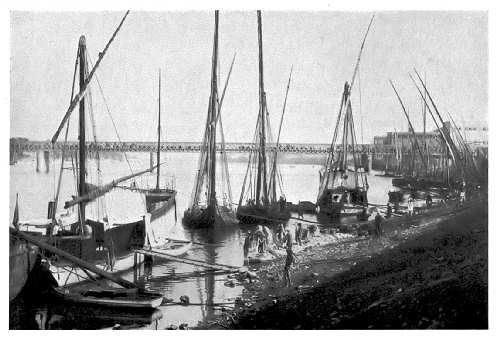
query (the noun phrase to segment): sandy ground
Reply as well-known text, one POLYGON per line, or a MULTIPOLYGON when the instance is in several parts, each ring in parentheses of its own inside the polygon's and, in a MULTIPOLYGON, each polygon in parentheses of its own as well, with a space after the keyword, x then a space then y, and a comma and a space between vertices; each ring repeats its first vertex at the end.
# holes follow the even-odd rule
POLYGON ((245 288, 241 299, 236 299, 234 307, 225 311, 219 319, 199 325, 199 328, 317 329, 421 328, 487 328, 487 200, 468 204, 462 208, 451 207, 434 209, 418 216, 395 218, 384 221, 384 235, 379 239, 372 235, 372 224, 353 226, 343 233, 327 229, 302 247, 293 246, 299 260, 292 272, 293 288, 284 288, 282 277, 284 259, 251 266, 257 275, 257 279, 241 281, 245 288))

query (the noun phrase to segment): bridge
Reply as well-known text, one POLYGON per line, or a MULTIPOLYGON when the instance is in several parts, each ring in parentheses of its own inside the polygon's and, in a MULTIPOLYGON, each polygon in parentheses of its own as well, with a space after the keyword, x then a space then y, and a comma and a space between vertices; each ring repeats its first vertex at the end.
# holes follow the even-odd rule
MULTIPOLYGON (((86 144, 89 152, 101 151, 114 152, 157 152, 157 143, 153 142, 90 142, 86 144)), ((61 142, 57 142, 53 144, 49 141, 45 141, 11 140, 10 147, 11 152, 23 152, 52 151, 59 152, 63 150, 76 151, 78 147, 78 142, 74 141, 65 143, 61 142)), ((331 148, 330 144, 285 143, 279 144, 279 152, 284 153, 315 154, 325 154, 329 152, 331 148)), ((202 145, 198 142, 162 142, 159 149, 164 152, 199 152, 202 145)), ((394 147, 389 145, 361 144, 356 146, 356 152, 366 153, 385 154, 394 152, 394 147)), ((256 146, 252 143, 226 143, 225 148, 227 152, 234 152, 247 153, 253 150, 256 146)), ((268 144, 267 149, 272 151, 276 150, 276 144, 268 144)), ((221 146, 219 143, 216 148, 221 151, 221 146)))

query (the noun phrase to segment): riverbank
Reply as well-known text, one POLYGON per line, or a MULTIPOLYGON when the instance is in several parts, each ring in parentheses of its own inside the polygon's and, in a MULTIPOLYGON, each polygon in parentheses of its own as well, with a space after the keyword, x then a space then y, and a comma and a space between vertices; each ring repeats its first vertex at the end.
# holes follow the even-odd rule
POLYGON ((383 237, 362 236, 319 247, 307 247, 297 255, 299 260, 292 273, 293 288, 284 288, 281 278, 283 259, 253 267, 259 278, 253 282, 245 282, 242 299, 236 301, 234 309, 226 312, 214 322, 202 324, 199 328, 242 329, 367 329, 428 328, 487 328, 487 225, 488 221, 487 200, 458 209, 447 209, 416 218, 408 218, 406 223, 387 222, 383 237))

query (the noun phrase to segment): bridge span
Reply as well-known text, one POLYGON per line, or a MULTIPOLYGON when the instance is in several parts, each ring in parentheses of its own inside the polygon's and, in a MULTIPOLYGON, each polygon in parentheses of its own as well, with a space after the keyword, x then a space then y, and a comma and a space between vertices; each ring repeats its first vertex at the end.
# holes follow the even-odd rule
MULTIPOLYGON (((153 142, 91 142, 87 143, 89 152, 96 151, 121 152, 156 152, 157 148, 157 143, 153 142)), ((52 145, 50 141, 11 141, 10 148, 12 152, 60 151, 65 150, 77 150, 78 144, 76 141, 67 143, 59 142, 52 145)), ((279 151, 283 153, 316 154, 327 154, 330 150, 330 144, 284 143, 279 144, 279 151)), ((160 145, 160 150, 166 152, 199 152, 201 147, 200 142, 162 142, 160 145)), ((374 153, 381 154, 394 152, 394 148, 389 145, 385 145, 363 144, 356 147, 357 151, 363 153, 374 153)), ((251 143, 225 143, 226 152, 234 152, 249 153, 255 146, 251 143)), ((276 150, 276 144, 267 144, 267 150, 276 150)), ((218 144, 218 151, 222 146, 218 144)))

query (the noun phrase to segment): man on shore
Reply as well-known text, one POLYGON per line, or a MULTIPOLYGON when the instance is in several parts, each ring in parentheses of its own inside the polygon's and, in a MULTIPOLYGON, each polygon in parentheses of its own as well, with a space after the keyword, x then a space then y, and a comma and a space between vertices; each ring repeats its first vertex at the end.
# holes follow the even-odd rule
POLYGON ((298 205, 297 210, 298 208, 297 212, 298 210, 298 218, 302 219, 304 218, 303 215, 303 209, 301 204, 299 201, 298 205))
POLYGON ((255 232, 255 236, 257 240, 257 243, 258 253, 263 254, 266 247, 266 237, 263 231, 262 225, 261 227, 259 224, 257 231, 255 232))
POLYGON ((302 236, 303 232, 302 225, 301 223, 297 223, 295 234, 295 238, 298 245, 302 245, 302 236))
POLYGON ((289 226, 286 230, 285 241, 285 247, 291 249, 293 244, 293 239, 292 234, 289 226))
POLYGON ((429 192, 428 194, 427 192, 426 200, 426 204, 427 208, 430 208, 432 205, 432 197, 429 192))
POLYGON ((389 202, 387 203, 386 218, 390 218, 392 215, 392 208, 390 203, 389 202))
POLYGON ((292 264, 296 263, 297 258, 296 257, 292 250, 292 247, 287 247, 286 251, 287 253, 285 261, 285 264, 283 276, 285 287, 291 287, 292 285, 290 274, 290 271, 292 264))
POLYGON ((408 200, 408 213, 411 217, 414 213, 414 202, 413 198, 410 197, 408 200))
POLYGON ((375 236, 378 238, 380 238, 382 234, 382 222, 383 218, 380 214, 380 213, 377 208, 377 212, 375 218, 375 236))
POLYGON ((243 249, 244 255, 244 262, 247 263, 248 261, 248 257, 250 249, 252 245, 252 234, 248 234, 250 235, 247 235, 244 241, 243 249))
POLYGON ((282 247, 285 240, 285 234, 286 236, 284 225, 283 223, 280 223, 278 229, 276 236, 277 238, 279 247, 282 247))

